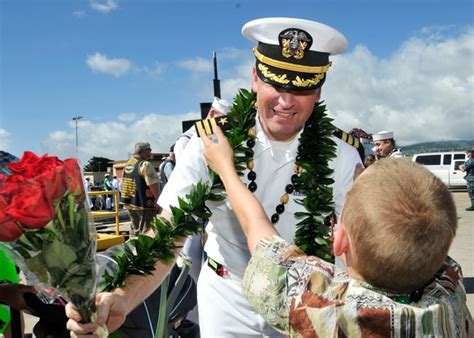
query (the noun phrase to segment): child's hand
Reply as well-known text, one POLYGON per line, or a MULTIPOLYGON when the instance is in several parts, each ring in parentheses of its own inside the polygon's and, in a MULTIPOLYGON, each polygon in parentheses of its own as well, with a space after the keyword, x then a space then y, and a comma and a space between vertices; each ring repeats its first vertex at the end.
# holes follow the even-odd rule
POLYGON ((235 171, 233 161, 233 152, 224 134, 219 126, 212 126, 218 142, 214 143, 206 134, 200 136, 204 145, 204 155, 209 166, 216 172, 220 175, 224 173, 226 169, 235 171))

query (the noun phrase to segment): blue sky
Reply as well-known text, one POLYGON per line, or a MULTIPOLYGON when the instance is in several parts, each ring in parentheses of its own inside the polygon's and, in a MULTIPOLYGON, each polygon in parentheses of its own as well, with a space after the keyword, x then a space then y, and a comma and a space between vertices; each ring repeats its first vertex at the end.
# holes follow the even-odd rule
POLYGON ((373 133, 383 129, 393 129, 400 144, 447 139, 473 139, 474 39, 474 1, 372 1, 301 1, 297 0, 247 1, 76 0, 35 1, 29 0, 0 0, 0 50, 1 56, 0 79, 0 148, 19 156, 25 150, 54 153, 62 157, 76 156, 73 116, 84 116, 79 125, 79 156, 84 162, 93 155, 119 159, 125 159, 136 141, 149 140, 155 151, 166 151, 180 133, 180 120, 198 118, 199 102, 212 100, 212 50, 217 52, 223 97, 230 100, 239 87, 249 87, 253 43, 242 38, 240 31, 243 24, 252 19, 271 16, 297 17, 319 21, 335 27, 346 35, 350 46, 345 54, 335 57, 323 95, 337 126, 347 129, 358 127, 373 133))

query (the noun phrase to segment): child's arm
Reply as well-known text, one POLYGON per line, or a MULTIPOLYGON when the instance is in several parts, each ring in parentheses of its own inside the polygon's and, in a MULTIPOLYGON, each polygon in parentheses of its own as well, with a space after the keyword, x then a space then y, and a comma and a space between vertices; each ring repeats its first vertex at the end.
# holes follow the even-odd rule
POLYGON ((229 200, 247 238, 248 246, 251 252, 252 252, 261 239, 267 236, 278 233, 269 220, 258 200, 254 196, 243 184, 236 173, 233 161, 233 153, 231 148, 221 129, 218 126, 213 128, 218 141, 217 143, 213 143, 207 135, 200 135, 204 145, 204 154, 208 164, 212 169, 218 173, 225 186, 229 200))

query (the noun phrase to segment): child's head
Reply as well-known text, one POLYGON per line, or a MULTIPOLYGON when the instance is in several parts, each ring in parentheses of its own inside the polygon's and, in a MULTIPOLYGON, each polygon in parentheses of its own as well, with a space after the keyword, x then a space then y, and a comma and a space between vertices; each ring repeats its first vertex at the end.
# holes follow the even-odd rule
POLYGON ((364 280, 374 286, 397 292, 411 292, 425 285, 442 265, 456 232, 457 224, 456 208, 450 192, 441 181, 421 166, 407 160, 395 159, 384 159, 367 168, 357 179, 348 193, 341 216, 341 221, 348 236, 351 247, 352 267, 364 280))

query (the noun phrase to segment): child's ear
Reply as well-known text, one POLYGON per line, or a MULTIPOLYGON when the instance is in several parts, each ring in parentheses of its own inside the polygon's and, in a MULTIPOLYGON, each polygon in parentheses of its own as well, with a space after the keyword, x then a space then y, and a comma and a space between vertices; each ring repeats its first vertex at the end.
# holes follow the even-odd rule
POLYGON ((347 235, 347 233, 342 223, 341 223, 335 233, 334 237, 333 248, 335 257, 336 256, 341 256, 349 251, 349 241, 347 235))

